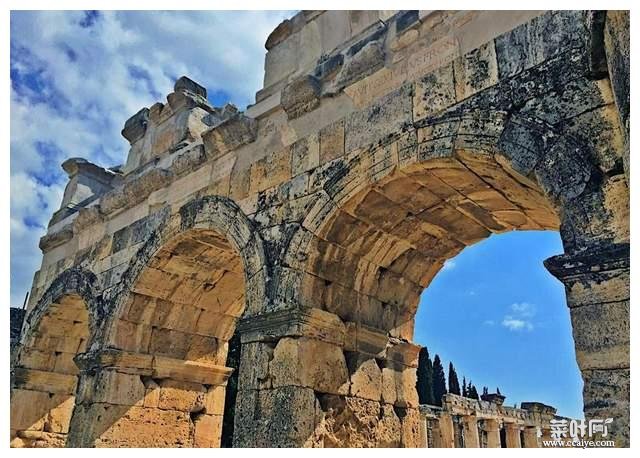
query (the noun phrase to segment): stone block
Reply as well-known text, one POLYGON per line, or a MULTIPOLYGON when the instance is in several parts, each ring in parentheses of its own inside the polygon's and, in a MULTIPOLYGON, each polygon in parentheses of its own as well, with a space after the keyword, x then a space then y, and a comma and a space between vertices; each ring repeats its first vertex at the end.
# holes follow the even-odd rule
POLYGON ((313 169, 320 164, 319 145, 319 141, 318 134, 313 134, 295 142, 291 147, 292 175, 296 176, 300 174, 313 169))
POLYGON ((174 410, 182 412, 199 412, 205 407, 204 400, 206 390, 202 385, 183 381, 178 381, 168 379, 160 381, 160 390, 158 404, 158 408, 166 410, 174 410))
POLYGON ((208 158, 215 159, 223 155, 255 140, 257 132, 257 121, 239 113, 224 120, 219 124, 201 134, 205 147, 205 151, 208 158))
POLYGON ((145 387, 139 375, 122 373, 115 370, 103 370, 98 374, 94 383, 93 402, 102 402, 114 405, 121 405, 130 406, 142 404, 145 394, 145 387))
POLYGON ((211 448, 215 448, 219 447, 222 433, 222 422, 223 418, 222 415, 210 415, 206 414, 198 417, 195 421, 194 442, 193 446, 196 447, 211 448))
POLYGON ((493 41, 492 41, 464 55, 454 61, 455 85, 456 97, 458 101, 463 100, 486 88, 490 87, 498 82, 498 69, 495 50, 493 41))
POLYGON ((263 158, 253 163, 251 167, 250 178, 250 192, 257 192, 262 191, 277 185, 291 178, 291 152, 289 148, 285 148, 268 154, 263 158))
MULTIPOLYGON (((413 118, 414 122, 433 116, 456 103, 456 89, 454 83, 453 63, 442 67, 419 79, 415 84, 415 89, 413 113, 413 118)), ((432 136, 436 138, 437 134, 432 136)))
POLYGON ((297 118, 315 109, 320 105, 321 89, 320 83, 313 75, 305 75, 287 84, 282 91, 281 96, 281 105, 287 114, 289 120, 297 118))
POLYGON ((629 350, 630 340, 629 301, 623 301, 600 304, 585 305, 570 309, 573 332, 576 350, 576 358, 581 369, 625 369, 630 367, 629 350))
POLYGON ((300 386, 312 388, 317 392, 337 394, 347 394, 349 389, 349 377, 344 355, 341 348, 335 345, 313 339, 303 337, 297 338, 291 338, 285 337, 280 340, 274 349, 273 358, 269 364, 269 373, 273 380, 273 387, 300 386))
POLYGON ((345 131, 345 152, 348 153, 379 141, 390 135, 399 133, 403 126, 410 123, 413 111, 412 90, 411 86, 405 86, 381 98, 369 107, 353 113, 346 118, 344 127, 345 131))
POLYGON ((349 365, 350 381, 350 389, 349 393, 351 396, 378 401, 382 398, 382 372, 375 359, 371 357, 357 353, 348 354, 347 360, 349 365))
POLYGON ((320 130, 319 135, 319 163, 323 164, 344 155, 345 149, 345 131, 343 121, 338 121, 320 130))

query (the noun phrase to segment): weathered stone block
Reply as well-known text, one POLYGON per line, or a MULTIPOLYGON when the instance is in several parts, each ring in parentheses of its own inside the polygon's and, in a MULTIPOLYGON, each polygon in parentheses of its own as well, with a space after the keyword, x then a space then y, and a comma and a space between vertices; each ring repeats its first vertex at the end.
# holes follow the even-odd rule
POLYGON ((621 368, 625 369, 630 366, 629 353, 630 338, 629 305, 629 301, 600 304, 584 305, 580 307, 570 308, 571 319, 576 349, 576 358, 581 369, 608 369, 621 368))
POLYGON ((498 82, 498 68, 496 59, 496 55, 493 40, 455 60, 454 65, 456 97, 458 101, 463 100, 482 90, 495 84, 498 82))
POLYGON ((203 386, 199 384, 181 381, 176 381, 168 379, 160 381, 160 390, 158 404, 159 409, 182 411, 180 412, 196 412, 200 411, 205 407, 204 400, 206 390, 203 386))
POLYGON ((349 153, 357 149, 379 141, 389 135, 399 133, 403 126, 411 122, 413 109, 412 98, 412 89, 409 85, 380 98, 378 102, 367 108, 349 115, 345 121, 345 152, 349 153))
POLYGON ((202 133, 202 137, 205 147, 205 152, 209 158, 214 159, 219 157, 246 144, 254 141, 256 137, 257 125, 256 121, 241 114, 237 114, 234 116, 230 117, 214 127, 202 133))
POLYGON ((350 389, 349 393, 351 396, 378 401, 382 398, 382 372, 375 359, 359 353, 348 355, 348 359, 350 378, 350 389))
POLYGON ((339 121, 322 129, 319 133, 319 163, 323 164, 343 155, 345 151, 345 130, 343 121, 339 121))
POLYGON ((280 340, 274 349, 273 358, 269 364, 269 373, 273 380, 273 387, 300 386, 312 388, 317 392, 339 394, 347 394, 349 387, 349 378, 345 358, 341 348, 335 345, 303 337, 295 339, 285 337, 280 340))
POLYGON ((320 104, 321 89, 319 81, 313 75, 306 75, 295 80, 284 87, 281 96, 281 104, 287 115, 290 120, 297 118, 317 108, 320 104))
MULTIPOLYGON (((414 122, 433 116, 456 103, 456 90, 454 82, 453 64, 444 66, 420 79, 415 84, 415 89, 413 113, 413 118, 414 122)), ((432 135, 435 137, 444 135, 432 135)))

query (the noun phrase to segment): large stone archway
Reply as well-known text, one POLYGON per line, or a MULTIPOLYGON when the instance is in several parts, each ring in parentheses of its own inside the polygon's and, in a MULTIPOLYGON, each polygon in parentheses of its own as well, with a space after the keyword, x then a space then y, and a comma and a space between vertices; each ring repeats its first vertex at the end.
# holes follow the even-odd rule
POLYGON ((219 447, 221 437, 226 383, 233 370, 225 366, 229 342, 246 307, 263 297, 264 254, 261 240, 239 208, 227 199, 216 196, 206 196, 187 203, 175 215, 167 216, 138 252, 111 295, 109 316, 89 351, 78 356, 81 378, 68 446, 131 447, 219 447))
POLYGON ((77 357, 81 381, 69 434, 69 445, 217 445, 224 383, 226 343, 237 324, 242 347, 234 435, 235 446, 417 446, 423 443, 415 389, 416 346, 411 342, 417 298, 447 258, 490 234, 517 229, 559 229, 566 253, 546 261, 547 268, 566 285, 578 361, 584 381, 586 418, 614 417, 611 435, 621 447, 629 443, 629 330, 628 33, 623 12, 316 11, 300 13, 277 28, 267 40, 265 86, 244 114, 232 106, 214 107, 206 99, 206 88, 182 76, 165 102, 143 109, 126 121, 122 134, 132 145, 125 165, 110 171, 74 158, 64 163, 71 182, 42 242, 43 263, 33 282, 31 309, 63 270, 76 267, 96 273, 101 318, 85 352, 77 357), (83 206, 73 205, 77 183, 95 182, 91 196, 82 195, 83 206), (136 434, 149 426, 163 433, 151 435, 136 434))
POLYGON ((74 406, 79 372, 74 360, 77 354, 84 352, 99 324, 101 308, 96 276, 89 272, 81 269, 71 269, 62 273, 50 287, 35 307, 27 316, 23 328, 21 343, 13 355, 11 394, 11 445, 15 447, 64 447, 74 406))

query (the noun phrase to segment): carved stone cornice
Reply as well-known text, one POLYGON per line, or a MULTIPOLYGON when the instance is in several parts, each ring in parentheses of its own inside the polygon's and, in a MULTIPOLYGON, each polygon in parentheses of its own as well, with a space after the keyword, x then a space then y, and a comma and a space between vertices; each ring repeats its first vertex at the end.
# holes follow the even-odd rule
POLYGON ((601 273, 619 270, 628 270, 630 267, 630 243, 610 244, 604 244, 595 246, 574 254, 564 254, 551 257, 544 261, 544 265, 550 273, 563 282, 569 280, 577 279, 584 276, 597 275, 601 273))
POLYGON ((283 337, 308 337, 343 346, 345 342, 346 329, 344 324, 337 315, 314 308, 307 308, 282 310, 246 318, 240 321, 237 328, 241 335, 241 343, 276 340, 283 337))
POLYGON ((117 349, 106 349, 79 354, 73 359, 83 372, 94 372, 107 369, 113 369, 119 372, 137 374, 159 379, 169 379, 211 385, 224 385, 234 370, 227 367, 204 362, 191 361, 125 351, 117 349))

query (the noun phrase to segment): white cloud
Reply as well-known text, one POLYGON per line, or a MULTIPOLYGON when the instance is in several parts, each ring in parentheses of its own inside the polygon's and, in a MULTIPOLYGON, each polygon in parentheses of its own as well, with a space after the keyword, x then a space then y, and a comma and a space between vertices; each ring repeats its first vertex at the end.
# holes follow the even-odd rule
POLYGON ((531 322, 521 319, 515 318, 511 316, 505 316, 502 322, 503 326, 512 331, 528 330, 532 330, 533 326, 531 322))
POLYGON ((443 265, 442 270, 449 271, 447 270, 452 270, 456 267, 456 263, 453 259, 449 259, 445 261, 443 265))
POLYGON ((525 330, 529 331, 533 330, 534 325, 531 319, 536 315, 536 305, 525 302, 521 302, 519 303, 513 303, 510 307, 511 313, 505 315, 501 323, 503 326, 512 331, 520 331, 525 330))
POLYGON ((535 315, 536 310, 535 305, 525 302, 520 303, 513 303, 511 306, 511 310, 516 314, 527 317, 531 317, 535 315))
POLYGON ((60 165, 66 158, 79 156, 106 167, 125 162, 128 145, 119 133, 126 119, 142 108, 163 99, 171 91, 175 78, 184 74, 208 88, 210 96, 223 91, 240 109, 254 101, 254 93, 261 88, 264 62, 264 43, 269 33, 282 19, 292 16, 291 12, 264 11, 222 12, 207 11, 167 12, 102 12, 91 27, 81 27, 86 15, 81 11, 31 11, 11 13, 11 62, 12 78, 11 101, 11 305, 20 305, 41 260, 38 243, 53 212, 58 208, 66 180, 60 165))

